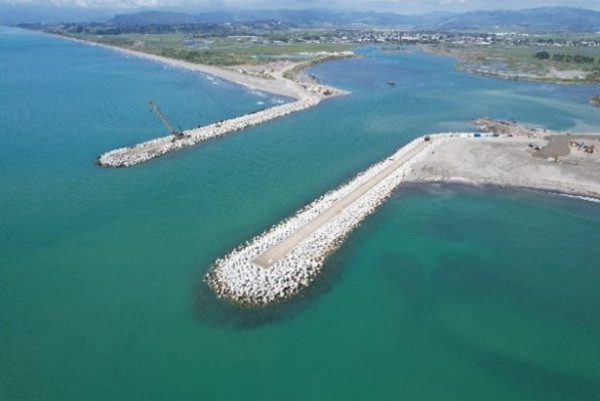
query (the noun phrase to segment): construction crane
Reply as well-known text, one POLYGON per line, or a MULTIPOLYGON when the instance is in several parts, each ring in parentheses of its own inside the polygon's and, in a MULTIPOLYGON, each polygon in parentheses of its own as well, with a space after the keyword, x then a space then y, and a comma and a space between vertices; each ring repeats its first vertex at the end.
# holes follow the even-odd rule
POLYGON ((174 139, 180 139, 184 137, 183 133, 174 129, 173 127, 168 121, 164 115, 152 99, 151 101, 150 99, 149 103, 152 108, 156 113, 159 117, 170 133, 173 135, 174 139))

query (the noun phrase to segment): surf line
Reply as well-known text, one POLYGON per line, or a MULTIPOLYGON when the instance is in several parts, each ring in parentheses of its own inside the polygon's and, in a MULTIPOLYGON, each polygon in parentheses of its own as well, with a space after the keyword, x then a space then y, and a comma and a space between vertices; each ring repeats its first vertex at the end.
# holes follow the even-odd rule
MULTIPOLYGON (((231 70, 209 66, 205 66, 124 49, 101 45, 116 51, 137 57, 151 60, 217 77, 253 89, 285 96, 292 96, 295 101, 244 115, 204 126, 179 132, 174 132, 170 135, 153 139, 133 145, 112 150, 102 154, 96 159, 96 163, 104 167, 126 167, 147 161, 173 151, 190 146, 278 118, 315 106, 325 99, 349 94, 349 92, 318 83, 305 83, 283 77, 284 72, 293 67, 288 67, 282 70, 273 72, 268 78, 261 78, 247 75, 231 70)), ((336 57, 349 57, 345 54, 336 54, 336 57)))

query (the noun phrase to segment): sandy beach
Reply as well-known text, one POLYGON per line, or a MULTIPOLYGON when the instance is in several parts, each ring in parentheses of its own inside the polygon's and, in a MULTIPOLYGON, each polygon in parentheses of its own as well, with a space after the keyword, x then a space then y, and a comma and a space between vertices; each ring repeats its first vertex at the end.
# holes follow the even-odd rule
MULTIPOLYGON (((306 83, 293 81, 283 77, 285 72, 298 66, 302 62, 273 62, 260 66, 253 66, 249 68, 245 66, 234 66, 229 68, 193 63, 138 51, 62 36, 53 35, 60 38, 71 40, 88 45, 101 47, 134 57, 150 60, 171 66, 211 75, 246 87, 252 89, 301 100, 318 93, 327 96, 338 96, 348 94, 349 92, 317 83, 306 83), (254 72, 258 70, 265 72, 260 74, 254 72)), ((353 52, 329 53, 330 58, 351 56, 353 52)))
MULTIPOLYGON (((134 57, 147 59, 174 67, 211 75, 249 88, 295 99, 295 101, 288 104, 274 106, 268 109, 184 131, 173 135, 164 136, 134 145, 116 149, 106 152, 97 158, 96 163, 105 167, 125 167, 144 162, 167 153, 236 131, 315 106, 325 99, 349 94, 349 92, 319 83, 316 79, 289 79, 284 76, 287 71, 305 67, 309 65, 305 62, 277 61, 258 66, 240 66, 226 68, 197 64, 146 53, 90 42, 72 39, 85 44, 102 47, 134 57)), ((349 57, 353 52, 328 53, 328 59, 339 57, 349 57)))
POLYGON ((261 78, 257 76, 241 73, 231 69, 193 63, 126 49, 100 45, 113 50, 135 57, 147 59, 169 65, 175 67, 211 75, 249 88, 283 96, 300 99, 306 96, 305 89, 288 80, 271 78, 267 77, 261 78))

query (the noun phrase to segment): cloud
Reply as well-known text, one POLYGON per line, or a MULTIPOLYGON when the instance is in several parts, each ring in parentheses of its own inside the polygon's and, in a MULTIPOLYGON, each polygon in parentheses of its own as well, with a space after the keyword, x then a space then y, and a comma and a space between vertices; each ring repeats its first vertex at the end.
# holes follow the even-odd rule
POLYGON ((467 0, 442 0, 438 2, 440 3, 438 4, 443 5, 448 5, 457 4, 462 4, 467 3, 467 0))
POLYGON ((0 3, 11 5, 23 6, 69 8, 101 8, 105 9, 110 8, 128 8, 132 9, 139 8, 158 8, 169 7, 175 5, 181 5, 179 3, 185 3, 185 1, 151 0, 0 0, 0 3))

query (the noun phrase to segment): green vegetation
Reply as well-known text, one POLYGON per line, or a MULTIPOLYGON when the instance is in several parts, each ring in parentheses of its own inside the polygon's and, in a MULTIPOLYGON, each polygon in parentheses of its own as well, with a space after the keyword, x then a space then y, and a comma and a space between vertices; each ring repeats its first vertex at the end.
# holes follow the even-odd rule
POLYGON ((274 40, 271 36, 243 35, 219 37, 182 33, 122 33, 110 35, 69 33, 69 36, 85 40, 144 52, 201 64, 224 66, 247 64, 259 64, 264 63, 264 59, 278 55, 282 58, 296 58, 304 56, 308 59, 318 57, 310 54, 321 52, 339 52, 353 49, 352 45, 346 44, 300 42, 290 39, 298 35, 297 33, 284 35, 278 32, 278 39, 274 40))
MULTIPOLYGON (((402 49, 404 45, 417 46, 429 51, 453 54, 459 59, 457 68, 467 72, 506 78, 569 82, 589 82, 600 83, 600 39, 591 33, 521 34, 517 33, 499 34, 482 32, 438 31, 400 31, 391 29, 351 28, 311 28, 275 21, 254 21, 256 22, 134 24, 122 25, 114 23, 95 24, 26 25, 27 29, 38 29, 52 33, 197 63, 222 66, 264 64, 267 60, 286 59, 308 63, 321 60, 325 53, 340 52, 350 50, 357 44, 374 44, 387 46, 388 52, 392 49, 402 49)), ((297 69, 288 72, 289 77, 299 73, 297 69)))
MULTIPOLYGON (((566 54, 552 54, 552 60, 558 62, 564 62, 587 63, 592 63, 596 60, 593 56, 589 56, 577 54, 576 55, 566 54)), ((546 60, 550 59, 550 54, 546 51, 535 53, 535 57, 541 60, 546 60)))
MULTIPOLYGON (((293 68, 284 72, 283 77, 288 79, 295 80, 300 73, 311 66, 324 62, 328 60, 335 59, 344 58, 344 56, 320 55, 322 56, 317 56, 306 61, 298 64, 293 68)), ((312 75, 311 78, 316 79, 312 75)))
POLYGON ((445 50, 459 58, 458 68, 465 71, 484 75, 497 76, 516 79, 525 79, 566 82, 589 82, 600 83, 600 50, 580 47, 562 47, 554 49, 539 50, 538 46, 447 46, 445 50))
POLYGON ((587 56, 578 54, 573 56, 568 54, 554 54, 552 58, 554 60, 552 61, 561 62, 588 63, 593 63, 594 61, 594 57, 587 56))

